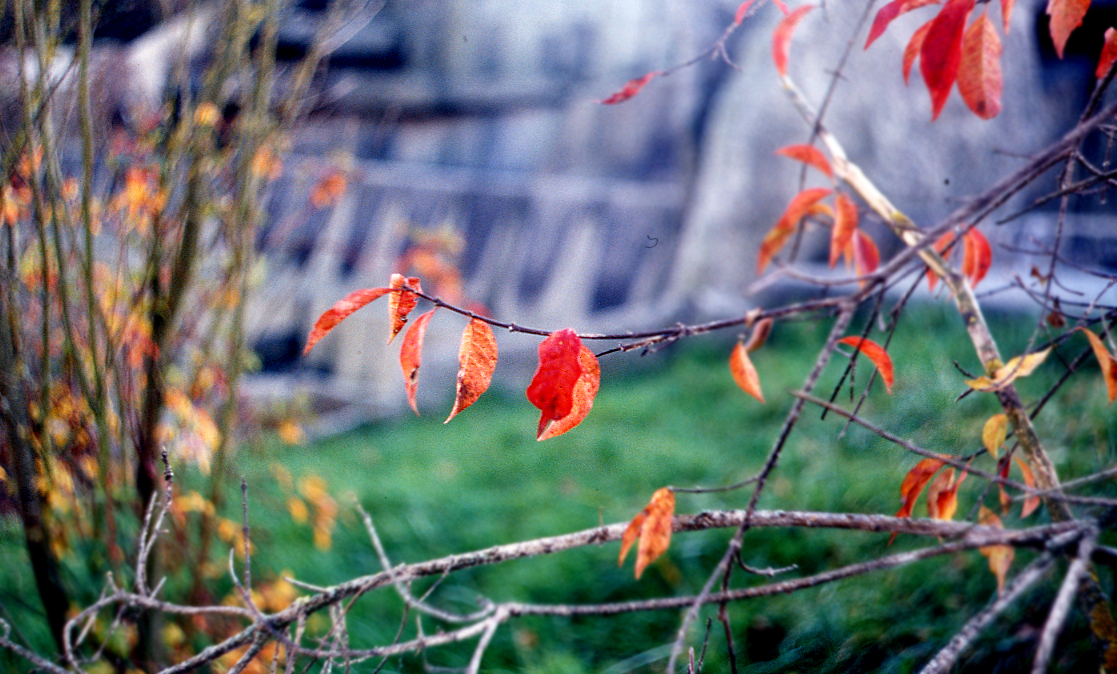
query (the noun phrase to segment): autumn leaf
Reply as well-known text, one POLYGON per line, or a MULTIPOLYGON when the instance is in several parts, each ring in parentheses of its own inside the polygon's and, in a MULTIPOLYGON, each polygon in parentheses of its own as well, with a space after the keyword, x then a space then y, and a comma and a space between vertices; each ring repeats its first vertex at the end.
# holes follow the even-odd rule
POLYGON ((845 251, 850 244, 858 225, 858 211, 854 202, 843 193, 839 193, 836 198, 836 216, 831 236, 830 259, 829 263, 830 268, 834 268, 840 255, 845 251))
POLYGON ((1006 35, 1009 33, 1011 17, 1012 11, 1016 0, 1001 0, 1001 8, 1003 24, 1003 28, 1006 35))
POLYGON ((418 297, 413 293, 401 288, 406 285, 415 290, 421 291, 420 280, 414 276, 409 278, 397 273, 393 273, 390 278, 389 287, 394 291, 389 299, 390 333, 388 340, 389 344, 404 326, 408 315, 417 305, 418 297))
POLYGON ((850 336, 840 339, 837 343, 848 345, 853 347, 867 357, 878 369, 886 386, 887 390, 890 394, 894 381, 894 371, 891 359, 885 350, 873 341, 866 338, 854 336, 850 336))
MULTIPOLYGON (((1004 585, 1008 570, 1014 560, 1014 547, 1006 545, 994 545, 979 548, 979 552, 988 558, 990 569, 997 579, 999 596, 1003 591, 1004 585)), ((1000 518, 985 506, 980 506, 978 522, 982 525, 1003 528, 1000 518)))
POLYGON ((905 13, 921 7, 939 2, 939 0, 893 0, 882 7, 877 13, 863 49, 868 49, 870 45, 884 33, 892 21, 905 13))
POLYGON ((1089 340, 1101 368, 1107 389, 1109 403, 1112 404, 1117 396, 1117 358, 1110 354, 1099 336, 1083 327, 1075 328, 1085 334, 1089 340))
MULTIPOLYGON (((1018 456, 1014 456, 1016 463, 1020 467, 1024 483, 1027 487, 1035 489, 1035 480, 1034 475, 1030 467, 1018 456)), ((1025 498, 1023 504, 1021 512, 1021 518, 1026 518, 1036 510, 1040 503, 1040 497, 1033 495, 1025 498)))
POLYGON ((956 481, 954 477, 955 471, 953 467, 948 467, 933 480, 927 490, 928 514, 930 518, 941 520, 952 520, 957 509, 957 489, 964 480, 968 473, 964 470, 956 481))
POLYGON ((408 402, 417 415, 419 415, 416 402, 416 395, 418 379, 418 371, 421 364, 421 352, 427 326, 436 309, 431 310, 419 316, 406 333, 401 346, 400 359, 408 402))
POLYGON ((1001 109, 1001 98, 1003 85, 1000 61, 1002 46, 998 34, 986 14, 982 13, 965 32, 962 43, 962 55, 957 78, 958 91, 964 102, 978 117, 988 120, 998 115, 1001 109))
POLYGON ((740 388, 763 404, 764 400, 758 375, 756 370, 752 363, 747 350, 743 342, 738 341, 731 354, 729 362, 730 370, 734 380, 740 388))
POLYGON ((1063 59, 1065 45, 1071 33, 1080 25, 1090 5, 1090 0, 1049 0, 1046 10, 1047 14, 1050 18, 1050 34, 1056 51, 1060 59, 1063 59))
MULTIPOLYGON (((920 494, 934 475, 942 466, 944 461, 934 458, 925 458, 916 464, 905 476, 900 488, 902 504, 900 509, 894 517, 910 518, 913 507, 920 494)), ((897 535, 894 531, 889 540, 889 546, 893 542, 897 535)))
POLYGON ((774 227, 770 230, 761 243, 758 262, 758 275, 762 273, 774 255, 781 249, 802 219, 813 205, 830 194, 832 190, 825 188, 811 188, 799 192, 792 200, 774 227))
POLYGON ((489 325, 481 320, 474 318, 467 325, 462 334, 459 350, 459 370, 457 375, 456 392, 454 406, 444 423, 448 423, 452 418, 475 402, 489 387, 497 363, 498 351, 494 335, 489 325))
POLYGON ((745 344, 745 348, 748 353, 756 350, 763 346, 770 333, 774 321, 770 318, 764 318, 756 323, 753 327, 748 339, 745 344))
POLYGON ((828 160, 822 152, 817 148, 811 145, 800 144, 798 145, 792 145, 783 147, 775 151, 775 155, 785 156, 796 160, 818 169, 832 179, 834 178, 832 169, 828 160))
POLYGON ((638 580, 646 567, 668 549, 672 531, 675 500, 673 492, 667 488, 660 488, 653 495, 648 505, 632 519, 622 537, 622 545, 617 566, 622 566, 629 550, 634 542, 639 538, 635 570, 635 576, 638 580))
POLYGON ((982 440, 984 446, 991 456, 997 458, 998 454, 998 450, 1005 442, 1007 435, 1007 428, 1008 422, 1007 415, 1003 413, 992 415, 985 423, 982 432, 982 440))
POLYGON ((922 48, 926 35, 934 21, 933 19, 917 29, 910 39, 908 44, 904 52, 902 62, 903 78, 906 86, 910 84, 910 75, 911 69, 922 48))
POLYGON ((744 0, 737 8, 734 19, 734 25, 740 25, 746 16, 749 9, 755 0, 744 0))
POLYGON ((1117 28, 1111 27, 1106 30, 1104 37, 1104 42, 1098 65, 1095 72, 1096 78, 1100 80, 1106 75, 1117 59, 1117 28))
MULTIPOLYGON (((954 240, 954 236, 953 232, 946 232, 932 247, 940 256, 944 255, 946 250, 954 240)), ((929 290, 933 291, 938 280, 938 275, 932 269, 928 268, 926 274, 928 282, 929 290)))
POLYGON ((572 395, 572 407, 570 412, 563 417, 550 423, 537 438, 540 441, 552 438, 565 433, 581 423, 591 410, 600 385, 600 366, 596 357, 590 349, 583 344, 579 353, 579 364, 581 368, 581 374, 575 384, 572 395))
POLYGON ((962 270, 964 275, 968 277, 972 287, 976 287, 981 280, 985 277, 991 265, 992 252, 989 242, 979 230, 971 229, 963 236, 963 245, 964 249, 962 270))
POLYGON ((880 258, 879 250, 872 238, 859 229, 855 229, 853 235, 851 243, 855 270, 858 276, 866 276, 876 271, 879 266, 880 258))
POLYGON ((786 16, 777 27, 773 37, 772 49, 773 59, 780 77, 786 77, 789 45, 797 25, 806 13, 813 9, 814 5, 805 5, 798 8, 786 16))
POLYGON ((576 333, 570 329, 563 329, 548 336, 538 347, 539 365, 527 390, 527 397, 541 412, 536 438, 542 436, 548 424, 569 415, 573 407, 574 389, 582 373, 580 355, 582 344, 576 333))
POLYGON ((628 82, 620 89, 605 99, 598 101, 601 105, 615 105, 627 101, 635 96, 655 77, 664 73, 661 71, 652 71, 640 77, 632 79, 628 82))
POLYGON ((1007 363, 996 370, 992 377, 984 376, 971 380, 965 380, 966 384, 976 390, 986 392, 994 391, 1002 389, 1013 383, 1016 379, 1030 375, 1047 357, 1051 349, 1049 348, 1042 351, 1012 358, 1007 363))
POLYGON ((962 56, 962 43, 966 19, 974 4, 974 0, 949 0, 933 21, 924 39, 920 51, 920 70, 932 100, 932 120, 937 119, 956 80, 962 56))
POLYGON ((368 288, 355 291, 338 301, 318 318, 309 335, 303 354, 306 355, 316 343, 339 323, 354 312, 382 296, 391 292, 391 288, 368 288))

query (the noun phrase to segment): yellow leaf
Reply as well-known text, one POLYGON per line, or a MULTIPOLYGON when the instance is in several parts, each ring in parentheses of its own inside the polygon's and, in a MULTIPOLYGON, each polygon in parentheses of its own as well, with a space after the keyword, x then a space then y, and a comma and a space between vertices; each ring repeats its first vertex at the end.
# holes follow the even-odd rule
POLYGON ((988 452, 996 459, 998 455, 998 450, 1004 443, 1007 436, 1007 426, 1008 424, 1007 415, 1003 413, 999 413, 989 418, 984 425, 982 433, 982 437, 983 443, 988 452))
POLYGON ((1049 355, 1051 348, 1040 351, 1012 358, 1004 365, 996 370, 992 377, 983 376, 976 379, 964 381, 967 385, 976 390, 986 392, 1000 390, 1013 383, 1016 379, 1030 375, 1049 355))
MULTIPOLYGON (((998 589, 998 594, 1002 594, 1008 570, 1014 560, 1014 547, 1006 545, 993 545, 979 548, 979 552, 988 558, 990 569, 997 579, 998 589)), ((979 523, 983 525, 1003 528, 1000 518, 985 506, 981 506, 979 513, 979 523)))

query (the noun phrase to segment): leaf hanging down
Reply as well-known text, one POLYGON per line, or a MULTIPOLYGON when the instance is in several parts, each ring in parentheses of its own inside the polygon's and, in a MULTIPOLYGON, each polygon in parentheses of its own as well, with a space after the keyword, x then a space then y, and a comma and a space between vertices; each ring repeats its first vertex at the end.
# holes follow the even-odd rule
POLYGON ((971 380, 965 380, 966 384, 977 391, 989 392, 1003 389, 1019 378, 1029 376, 1046 358, 1052 349, 1048 348, 1042 351, 1012 358, 1007 363, 996 370, 992 377, 984 376, 971 380))
POLYGON ((382 296, 389 293, 391 288, 368 288, 355 291, 338 301, 328 310, 319 317, 309 334, 303 354, 306 355, 317 342, 335 327, 339 323, 354 312, 382 296))
POLYGON ((1090 0, 1049 0, 1046 10, 1047 14, 1050 18, 1050 34, 1059 59, 1063 58, 1065 45, 1071 33, 1080 25, 1090 5, 1090 0))
POLYGON ((980 118, 987 120, 997 116, 1001 110, 1001 98, 1003 86, 1000 58, 1002 53, 1001 41, 991 21, 983 12, 965 32, 962 43, 962 55, 957 80, 959 93, 967 106, 980 118))
POLYGON ((601 105, 615 105, 627 101, 635 96, 655 77, 663 74, 663 71, 652 71, 642 76, 633 79, 628 82, 620 89, 605 99, 598 101, 601 105))
POLYGON ((833 171, 828 160, 820 150, 812 145, 798 144, 783 147, 775 151, 775 155, 785 156, 804 163, 818 169, 833 180, 833 171))
POLYGON ((974 0, 949 0, 933 21, 922 43, 920 54, 920 70, 932 100, 932 120, 937 119, 956 80, 962 56, 962 43, 966 19, 974 4, 974 0))
POLYGON ((773 59, 780 77, 785 77, 787 73, 788 55, 790 42, 797 25, 806 13, 813 9, 814 5, 805 5, 798 8, 786 16, 777 27, 773 36, 772 51, 773 59))
MULTIPOLYGON (((1030 467, 1018 456, 1014 456, 1015 461, 1020 468, 1025 485, 1030 488, 1034 489, 1036 485, 1034 475, 1030 467)), ((1033 495, 1025 498, 1023 504, 1021 512, 1021 519, 1026 518, 1036 510, 1040 504, 1040 497, 1033 495)))
POLYGON ((672 531, 675 500, 673 492, 667 488, 660 488, 653 495, 648 505, 631 520, 622 537, 622 545, 617 566, 622 566, 625 558, 633 543, 639 538, 635 571, 635 576, 638 580, 646 567, 668 549, 672 531))
POLYGON ((855 271, 858 276, 865 276, 873 273, 878 269, 880 261, 880 253, 873 239, 859 229, 855 229, 851 241, 855 271))
POLYGON ((836 198, 836 216, 831 235, 830 258, 829 264, 830 268, 834 268, 839 257, 850 245, 858 224, 858 211, 854 202, 843 193, 839 193, 836 198))
POLYGON ((997 458, 999 449, 1005 442, 1007 435, 1007 428, 1008 422, 1007 415, 1003 413, 992 415, 985 423, 982 432, 982 440, 984 446, 991 456, 997 458))
POLYGON ((877 13, 863 49, 868 49, 870 45, 884 33, 893 20, 906 13, 924 6, 936 3, 940 0, 893 0, 882 7, 877 13))
POLYGON ((838 343, 852 346, 866 356, 878 369, 886 386, 886 390, 890 393, 894 382, 894 373, 892 361, 886 351, 872 340, 855 336, 849 336, 839 340, 838 343))
POLYGON ((957 490, 968 474, 964 469, 956 481, 954 478, 955 470, 952 466, 940 473, 931 483, 927 491, 928 512, 929 518, 941 520, 952 520, 957 509, 957 490))
POLYGON ((830 194, 832 190, 825 188, 811 188, 802 191, 793 197, 787 208, 776 224, 767 234, 761 244, 758 259, 758 275, 762 273, 774 255, 781 249, 802 219, 816 203, 830 194))
POLYGON ((979 230, 973 228, 963 236, 964 251, 962 271, 964 275, 968 277, 972 287, 976 287, 986 275, 991 265, 992 252, 989 242, 979 230))
POLYGON ((405 284, 415 290, 421 291, 420 280, 414 276, 409 278, 397 273, 392 273, 389 286, 394 291, 389 299, 390 333, 388 339, 389 344, 404 326, 410 313, 417 305, 418 298, 414 293, 402 289, 405 284))
POLYGON ((935 20, 932 19, 920 27, 911 37, 903 55, 902 64, 903 78, 906 86, 910 84, 910 74, 912 67, 922 48, 923 43, 928 31, 935 20))
POLYGON ((1117 62, 1117 28, 1111 27, 1106 30, 1104 37, 1104 42, 1098 65, 1095 72, 1095 77, 1100 80, 1106 75, 1115 62, 1117 62))
POLYGON ((488 389, 497 364, 498 352, 496 341, 490 326, 475 317, 467 325, 462 334, 459 351, 459 370, 457 376, 455 401, 452 410, 444 423, 448 423, 452 418, 475 402, 488 389))
MULTIPOLYGON (((947 232, 938 239, 937 243, 933 244, 933 248, 940 256, 944 255, 947 249, 954 240, 954 236, 953 232, 947 232)), ((926 274, 929 290, 933 292, 938 280, 938 275, 932 269, 928 268, 926 274)))
MULTIPOLYGON (((900 488, 900 492, 902 503, 900 510, 896 513, 895 517, 910 518, 913 507, 917 499, 936 472, 943 466, 943 460, 933 458, 925 458, 916 464, 905 476, 900 488)), ((898 534, 894 532, 888 542, 890 546, 898 534)))
POLYGON ((744 0, 737 8, 734 19, 734 25, 740 25, 745 18, 754 0, 744 0))
POLYGON ((574 388, 582 372, 579 357, 582 345, 576 333, 570 329, 563 329, 548 336, 538 347, 539 365, 527 390, 527 397, 532 404, 542 411, 537 432, 537 438, 542 435, 547 425, 568 415, 573 407, 574 388))
MULTIPOLYGON (((990 569, 996 578, 998 586, 998 595, 1002 594, 1007 573, 1014 559, 1014 547, 1007 545, 994 545, 979 548, 979 552, 988 558, 990 569)), ((1003 528, 1000 518, 984 506, 980 506, 978 522, 982 525, 1003 528)))
POLYGON ((400 360, 408 401, 415 414, 419 415, 416 402, 416 397, 418 378, 418 373, 421 363, 421 353, 426 330, 429 322, 437 309, 433 309, 419 316, 406 333, 401 345, 400 360))
POLYGON ((765 343, 771 331, 773 320, 770 318, 764 318, 757 322, 753 327, 745 346, 746 352, 752 352, 762 347, 765 343))
POLYGON ((729 365, 733 378, 740 388, 763 404, 764 400, 759 379, 757 372, 750 359, 744 343, 738 341, 731 354, 729 365))
POLYGON ((1117 358, 1110 354, 1099 336, 1083 327, 1079 327, 1075 329, 1084 333, 1089 340, 1101 368, 1107 389, 1109 404, 1112 404, 1117 396, 1117 358))
POLYGON ((540 441, 556 437, 565 433, 581 423, 592 409, 593 403, 600 386, 600 366, 595 354, 582 343, 578 358, 581 369, 581 374, 575 384, 572 394, 572 407, 570 412, 561 418, 550 423, 537 438, 540 441))

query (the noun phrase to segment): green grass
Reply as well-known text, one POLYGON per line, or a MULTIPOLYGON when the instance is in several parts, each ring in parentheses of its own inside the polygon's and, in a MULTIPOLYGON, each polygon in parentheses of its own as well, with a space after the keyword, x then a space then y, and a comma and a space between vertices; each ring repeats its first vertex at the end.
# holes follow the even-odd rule
MULTIPOLYGON (((438 414, 395 419, 301 448, 271 442, 242 451, 234 468, 249 481, 255 581, 267 582, 282 572, 314 585, 330 585, 381 569, 354 508, 358 502, 370 513, 394 563, 415 562, 519 540, 565 533, 631 518, 660 486, 720 486, 752 476, 762 466, 793 399, 785 391, 800 387, 829 325, 779 324, 768 346, 753 355, 769 402, 762 406, 735 387, 727 368, 729 344, 716 338, 696 339, 642 368, 633 368, 628 355, 604 359, 601 391, 586 422, 565 436, 541 443, 534 441, 537 413, 518 392, 491 392, 446 427, 438 414), (294 476, 319 475, 340 510, 329 551, 314 547, 311 525, 293 522, 285 505, 292 492, 275 476, 277 464, 294 476)), ((914 671, 997 591, 984 557, 973 551, 730 608, 741 671, 914 671)), ((617 543, 456 573, 441 581, 431 600, 449 610, 471 611, 481 596, 496 601, 579 603, 695 593, 720 557, 731 530, 676 535, 668 552, 635 581, 631 562, 617 569, 617 543)), ((964 386, 952 360, 974 370, 978 364, 954 314, 929 307, 912 313, 890 349, 896 364, 896 388, 889 396, 878 380, 861 412, 869 419, 936 452, 965 453, 978 449, 982 422, 998 408, 990 396, 973 395, 955 403, 964 386)), ((892 514, 898 508, 898 484, 918 459, 855 426, 839 438, 843 420, 809 407, 786 447, 759 507, 892 514)), ((678 612, 667 611, 612 618, 514 620, 499 630, 483 662, 485 672, 658 672, 680 621, 678 612)), ((1066 479, 1114 462, 1117 425, 1094 365, 1051 402, 1038 425, 1066 479)), ((823 531, 754 530, 745 538, 744 561, 754 567, 800 566, 792 578, 926 544, 903 536, 889 549, 886 535, 823 531)), ((966 671, 990 671, 995 660, 1028 662, 1053 589, 1045 587, 988 632, 969 653, 966 671)), ((349 614, 352 647, 390 642, 399 627, 400 601, 388 588, 358 600, 349 614)), ((678 494, 678 512, 745 507, 752 489, 720 494, 678 494)), ((461 667, 468 661, 474 642, 425 654, 430 665, 461 667)), ((709 671, 728 671, 723 631, 714 623, 707 656, 709 671)), ((1034 399, 1059 373, 1051 362, 1020 387, 1026 400, 1034 399)), ((984 486, 972 478, 961 489, 958 519, 968 516, 984 486)), ((829 395, 847 361, 840 357, 830 364, 817 392, 829 395)), ((390 660, 384 671, 422 671, 421 657, 390 660)), ((1067 640, 1081 640, 1085 626, 1077 617, 1066 629, 1067 640)), ((1067 649, 1055 670, 1075 667, 1077 650, 1067 649)), ((1023 324, 998 321, 997 337, 1006 338, 1023 324)), ((863 386, 871 371, 867 362, 857 367, 856 383, 863 386)), ((199 476, 184 471, 182 489, 201 484, 199 476)), ((758 584, 764 580, 736 573, 735 585, 758 584)), ((227 578, 216 578, 213 585, 218 596, 230 590, 227 578)), ((1032 556, 1022 550, 1013 568, 1020 569, 1032 556)), ((1007 357, 1023 346, 1021 342, 1002 346, 1007 357)), ((230 486, 228 500, 239 507, 239 491, 230 486)), ((696 629, 689 642, 700 648, 702 629, 696 629)), ((849 406, 848 388, 837 399, 849 406)), ((428 633, 440 626, 424 618, 428 633)))

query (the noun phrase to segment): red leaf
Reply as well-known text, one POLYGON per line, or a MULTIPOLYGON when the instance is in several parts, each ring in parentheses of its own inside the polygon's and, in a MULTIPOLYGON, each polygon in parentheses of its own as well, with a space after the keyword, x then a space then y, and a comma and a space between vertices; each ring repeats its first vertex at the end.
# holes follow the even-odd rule
POLYGON ((855 336, 841 338, 838 343, 852 346, 868 358, 876 366, 884 381, 887 390, 890 394, 894 381, 894 374, 892 361, 886 351, 872 340, 855 336))
POLYGON ((405 284, 415 290, 421 290, 419 279, 414 277, 407 278, 400 274, 392 273, 390 280, 390 289, 398 291, 393 293, 389 299, 390 333, 388 340, 389 344, 404 326, 408 315, 417 305, 418 297, 412 292, 401 289, 405 284))
POLYGON ((777 223, 767 234, 760 247, 758 263, 758 275, 761 274, 774 255, 781 249, 800 221, 814 204, 831 193, 831 189, 821 188, 812 188, 801 191, 793 198, 777 223))
POLYGON ((815 147, 810 145, 801 144, 786 146, 775 151, 775 154, 785 156, 805 163, 818 169, 833 180, 833 172, 829 162, 823 153, 815 147))
POLYGON ((563 329, 548 336, 539 346, 539 365, 527 390, 527 397, 531 403, 542 411, 536 438, 542 436, 548 424, 569 415, 573 407, 574 389, 582 373, 580 361, 581 341, 572 329, 563 329))
POLYGON ((785 3, 781 0, 772 0, 773 2, 786 17, 790 13, 785 3))
POLYGON ((962 57, 962 42, 966 19, 974 4, 974 0, 949 0, 933 21, 922 43, 920 54, 920 69, 925 83, 931 95, 932 103, 933 120, 937 118, 955 82, 962 57))
POLYGON ((858 228, 854 232, 852 240, 853 254, 855 270, 858 276, 863 276, 874 273, 879 266, 880 258, 879 251, 874 241, 858 228))
POLYGON ((1117 28, 1109 27, 1104 35, 1104 42, 1098 65, 1095 73, 1096 79, 1101 79, 1106 75, 1117 59, 1117 28))
POLYGON ((449 415, 444 423, 448 423, 453 417, 473 404, 489 387, 497 363, 498 351, 494 335, 489 325, 483 321, 473 318, 463 331, 459 351, 459 369, 457 377, 455 403, 449 415))
POLYGON ((622 545, 617 566, 621 566, 633 542, 639 537, 639 543, 635 568, 635 576, 638 580, 646 567, 668 549, 673 527, 673 515, 675 507, 675 496, 669 488, 661 488, 654 493, 648 505, 633 518, 622 536, 622 545))
POLYGON ((939 0, 893 0, 882 7, 877 13, 864 47, 866 49, 885 32, 891 22, 903 14, 927 5, 939 2, 939 0))
POLYGON ((369 303, 390 292, 391 288, 368 288, 355 291, 338 301, 318 318, 309 335, 303 354, 308 353, 315 344, 339 323, 351 314, 369 303))
POLYGON ((740 25, 743 21, 751 5, 753 4, 754 0, 744 0, 738 7, 734 20, 734 25, 740 25))
POLYGON ((1071 33, 1080 25, 1090 5, 1090 0, 1049 0, 1046 11, 1050 18, 1050 34, 1059 58, 1063 58, 1065 45, 1071 33))
POLYGON ((850 245, 858 224, 858 210, 853 201, 843 193, 838 193, 836 200, 836 215, 831 237, 830 258, 830 269, 835 266, 839 256, 850 245))
MULTIPOLYGON (((1032 471, 1025 461, 1018 456, 1013 456, 1020 468, 1025 485, 1031 488, 1035 489, 1035 479, 1032 471)), ((1026 518, 1040 506, 1040 496, 1029 496, 1024 499, 1021 514, 1021 518, 1026 518)))
POLYGON ((427 326, 436 309, 431 310, 419 316, 406 333, 401 346, 400 361, 408 402, 417 415, 419 415, 416 402, 416 395, 418 379, 418 373, 421 363, 421 352, 427 326))
POLYGON ((912 36, 904 52, 903 59, 903 77, 906 86, 910 81, 910 72, 915 60, 919 54, 926 36, 934 20, 931 20, 921 26, 912 36))
POLYGON ((537 437, 539 441, 549 439, 565 433, 581 423, 591 410, 600 385, 600 366, 596 357, 590 349, 583 344, 579 353, 579 361, 582 371, 575 385, 572 396, 572 407, 570 413, 548 425, 542 434, 537 437))
POLYGON ((740 388, 757 399, 763 404, 764 400, 758 375, 749 357, 745 345, 739 341, 732 351, 729 363, 731 373, 735 381, 740 388))
POLYGON ((1016 0, 1001 0, 1001 8, 1003 23, 1003 28, 1006 35, 1009 33, 1011 17, 1011 14, 1016 0))
POLYGON ((635 96, 655 77, 664 73, 661 71, 653 71, 646 74, 641 77, 632 79, 620 89, 607 98, 598 102, 604 105, 615 105, 627 101, 635 96))
POLYGON ((789 45, 796 26, 806 13, 813 9, 814 5, 804 5, 787 15, 776 28, 773 38, 772 49, 773 58, 778 72, 781 77, 786 77, 789 45))
POLYGON ((1101 368, 1107 389, 1109 404, 1112 404, 1117 397, 1117 359, 1109 353, 1099 336, 1083 327, 1079 327, 1075 330, 1083 332, 1090 342, 1093 350, 1101 368))
POLYGON ((972 286, 976 287, 981 280, 985 277, 991 265, 991 258, 992 252, 989 242, 978 229, 971 229, 964 236, 963 274, 969 278, 972 286))
MULTIPOLYGON (((940 256, 944 254, 946 250, 954 240, 954 236, 953 232, 946 232, 932 247, 940 256)), ((938 275, 928 267, 926 274, 928 282, 929 290, 933 291, 938 280, 938 275)))
MULTIPOLYGON (((910 518, 913 507, 920 494, 934 475, 943 465, 943 460, 932 458, 925 458, 916 464, 905 476, 900 488, 902 506, 894 517, 901 517, 910 518)), ((898 533, 893 533, 889 541, 889 546, 894 540, 898 533)))
POLYGON ((959 92, 966 105, 979 117, 986 120, 995 117, 1001 111, 1001 97, 1003 85, 1000 61, 1002 50, 1001 41, 988 17, 983 13, 971 25, 964 35, 962 45, 962 55, 957 80, 959 92))

